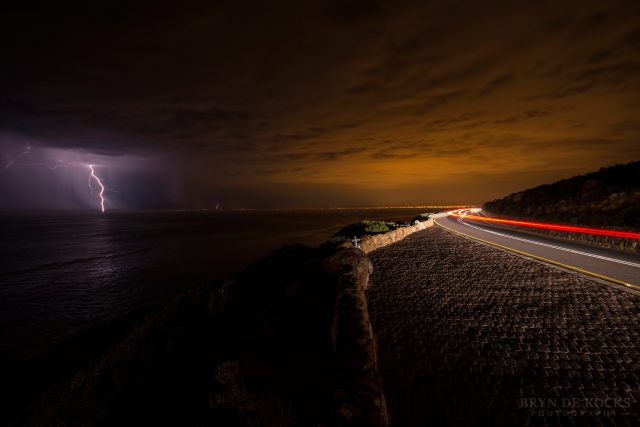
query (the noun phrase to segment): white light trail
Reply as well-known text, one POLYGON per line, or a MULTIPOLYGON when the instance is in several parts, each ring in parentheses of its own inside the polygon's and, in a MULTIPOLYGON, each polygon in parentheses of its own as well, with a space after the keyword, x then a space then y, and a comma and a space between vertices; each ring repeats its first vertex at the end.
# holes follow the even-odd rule
POLYGON ((484 232, 515 240, 549 248, 563 251, 603 260, 622 264, 640 268, 640 264, 622 260, 612 258, 594 254, 545 243, 518 237, 494 231, 484 228, 476 226, 464 221, 466 214, 462 214, 457 220, 459 223, 484 232))

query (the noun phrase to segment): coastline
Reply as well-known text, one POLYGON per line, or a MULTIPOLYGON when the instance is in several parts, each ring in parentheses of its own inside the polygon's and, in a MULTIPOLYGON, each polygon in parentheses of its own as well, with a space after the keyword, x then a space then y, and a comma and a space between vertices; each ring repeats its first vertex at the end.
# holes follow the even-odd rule
MULTIPOLYGON (((163 316, 165 305, 159 305, 151 309, 125 315, 111 321, 104 322, 63 341, 58 345, 44 358, 12 364, 6 371, 11 381, 5 383, 5 393, 12 398, 4 400, 10 409, 19 410, 20 402, 25 403, 31 398, 52 386, 61 390, 59 380, 67 384, 69 380, 90 366, 95 366, 96 361, 104 358, 129 339, 131 334, 142 327, 154 323, 151 319, 163 316)), ((270 257, 286 248, 286 246, 253 263, 247 268, 232 277, 239 277, 255 274, 262 276, 258 271, 270 257)), ((219 352, 218 357, 224 357, 235 354, 244 357, 245 351, 237 352, 237 344, 233 344, 220 353, 220 349, 210 351, 219 352)), ((305 289, 287 289, 283 296, 289 300, 292 294, 298 298, 305 298, 305 289)), ((315 332, 318 342, 322 341, 321 336, 329 340, 330 325, 326 324, 315 332)), ((328 254, 320 249, 309 249, 309 255, 317 258, 316 264, 328 254)), ((313 275, 315 281, 322 275, 318 269, 313 275)), ((184 298, 180 293, 170 301, 169 306, 177 299, 184 298)), ((212 291, 221 284, 204 286, 212 291)), ((321 285, 321 289, 331 289, 327 285, 321 285)), ((330 308, 332 304, 328 302, 325 307, 330 308)), ((203 301, 195 303, 202 307, 203 301)), ((277 271, 277 277, 281 276, 281 272, 277 271)), ((330 359, 325 359, 326 363, 330 363, 330 359)), ((213 371, 209 378, 213 377, 213 371)))
POLYGON ((376 219, 394 218, 408 220, 420 211, 416 209, 369 210, 253 212, 115 212, 104 215, 68 212, 6 217, 0 230, 0 314, 0 367, 8 363, 44 357, 49 348, 72 334, 139 308, 164 303, 175 293, 204 281, 212 281, 229 274, 238 273, 283 244, 303 243, 315 248, 341 227, 366 216, 376 219))
MULTIPOLYGON (((518 306, 519 288, 532 292, 545 291, 544 298, 558 299, 553 288, 540 287, 560 274, 560 283, 576 283, 565 292, 588 292, 591 300, 609 304, 624 304, 624 298, 598 299, 588 281, 500 252, 480 251, 432 226, 432 217, 428 221, 363 238, 368 253, 348 248, 351 244, 306 247, 302 245, 284 246, 234 275, 214 283, 202 284, 174 297, 167 305, 128 321, 135 326, 125 337, 45 392, 10 425, 39 425, 53 407, 55 415, 70 425, 117 425, 133 410, 138 423, 176 421, 186 411, 193 422, 233 424, 239 420, 266 419, 268 413, 280 420, 278 425, 292 426, 298 423, 328 426, 335 424, 384 427, 427 412, 444 423, 446 412, 439 412, 441 391, 451 381, 446 370, 446 381, 436 375, 440 365, 427 356, 424 374, 433 390, 427 394, 416 391, 429 404, 417 405, 401 391, 413 387, 412 376, 403 374, 399 361, 413 367, 415 356, 412 344, 434 341, 433 349, 441 345, 439 336, 427 333, 430 327, 415 326, 434 317, 410 319, 400 335, 389 333, 405 316, 432 304, 416 300, 420 308, 401 308, 419 297, 412 281, 425 281, 425 297, 434 304, 456 304, 468 285, 476 299, 488 298, 489 307, 494 299, 482 288, 498 282, 499 293, 515 300, 504 307, 518 306), (434 293, 432 279, 423 275, 427 264, 446 284, 434 293), (451 250, 465 252, 464 263, 446 258, 451 250), (519 267, 507 273, 492 264, 516 263, 519 267), (477 268, 499 274, 482 281, 477 268), (536 270, 533 288, 528 289, 528 272, 536 270), (431 238, 440 249, 443 254, 432 253, 431 238), (387 308, 396 297, 399 310, 387 308), (401 316, 393 322, 384 320, 387 315, 401 316), (68 402, 79 399, 79 406, 68 407, 68 402), (394 289, 398 279, 406 289, 394 289), (357 254, 353 261, 337 260, 357 254), (91 405, 98 400, 101 404, 95 411, 91 405), (484 285, 472 288, 479 279, 484 285), (403 241, 417 231, 422 232, 403 241)), ((474 317, 473 310, 465 315, 466 303, 441 315, 453 317, 452 323, 433 327, 445 329, 474 317)), ((512 353, 514 371, 529 363, 528 350, 515 346, 512 353)), ((512 403, 509 410, 500 415, 505 419, 532 420, 512 403)), ((499 380, 510 371, 500 364, 502 371, 488 371, 489 378, 502 393, 499 380)), ((490 421, 480 402, 469 418, 490 421)), ((456 390, 458 400, 481 399, 472 392, 456 390)), ((83 338, 107 347, 94 330, 83 338)), ((68 353, 84 345, 80 339, 69 342, 68 353)), ((535 349, 543 359, 545 345, 538 343, 535 349)), ((493 338, 493 329, 488 323, 483 330, 493 338)), ((455 372, 466 372, 464 362, 455 372)), ((455 332, 439 332, 446 338, 455 332)), ((523 312, 512 307, 515 317, 523 312)), ((517 335, 518 327, 506 331, 517 335)), ((40 373, 49 368, 40 364, 40 373)), ((486 354, 477 360, 490 360, 486 354)), ((127 329, 122 319, 121 332, 127 329)), ((457 348, 466 348, 465 340, 457 348)), ((473 377, 475 371, 464 374, 473 377)))

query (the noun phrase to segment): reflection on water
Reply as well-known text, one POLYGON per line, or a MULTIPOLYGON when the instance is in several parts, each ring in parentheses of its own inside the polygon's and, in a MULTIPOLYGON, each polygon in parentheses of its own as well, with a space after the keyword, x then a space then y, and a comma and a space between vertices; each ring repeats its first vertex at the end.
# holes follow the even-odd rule
POLYGON ((63 337, 130 311, 156 304, 177 291, 197 282, 216 278, 239 270, 283 244, 302 243, 316 247, 345 225, 364 218, 408 221, 425 209, 384 209, 377 210, 186 212, 64 213, 29 215, 3 215, 0 219, 0 367, 9 361, 42 356, 50 346, 63 337))

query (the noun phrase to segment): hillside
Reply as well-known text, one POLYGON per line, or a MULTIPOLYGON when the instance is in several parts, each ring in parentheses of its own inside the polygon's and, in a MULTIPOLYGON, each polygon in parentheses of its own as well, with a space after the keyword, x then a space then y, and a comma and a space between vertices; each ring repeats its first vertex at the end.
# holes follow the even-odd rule
POLYGON ((633 162, 622 165, 618 164, 598 170, 599 171, 566 179, 547 185, 543 185, 488 202, 483 205, 483 211, 515 218, 598 227, 608 227, 640 230, 640 162, 633 162))
POLYGON ((42 391, 43 382, 29 376, 13 378, 11 384, 4 384, 2 397, 6 401, 17 391, 25 395, 23 388, 40 397, 26 396, 3 404, 0 425, 21 426, 87 426, 164 425, 197 426, 207 425, 275 427, 316 425, 323 415, 322 406, 328 387, 332 365, 333 345, 330 334, 334 301, 333 288, 323 274, 320 262, 328 253, 301 245, 283 246, 239 273, 214 283, 203 283, 175 296, 166 306, 149 315, 121 341, 90 362, 81 359, 75 373, 61 372, 59 382, 42 391))

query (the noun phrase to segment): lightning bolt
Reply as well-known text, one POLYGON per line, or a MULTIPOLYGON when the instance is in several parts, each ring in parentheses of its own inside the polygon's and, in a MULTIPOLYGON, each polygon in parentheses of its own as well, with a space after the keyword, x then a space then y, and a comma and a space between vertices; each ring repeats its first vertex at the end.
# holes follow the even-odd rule
MULTIPOLYGON (((2 169, 3 171, 10 167, 15 161, 24 156, 29 154, 31 149, 31 148, 35 146, 35 144, 32 146, 27 146, 24 152, 19 155, 12 160, 2 169)), ((8 154, 4 156, 9 158, 9 154, 8 154)))
MULTIPOLYGON (((88 180, 88 185, 92 195, 93 193, 93 189, 91 185, 91 180, 94 179, 97 181, 101 188, 99 195, 101 199, 101 212, 105 211, 104 203, 105 199, 103 194, 105 190, 113 192, 121 195, 119 191, 111 189, 102 183, 106 178, 101 179, 95 175, 93 167, 94 165, 72 162, 63 165, 64 159, 60 160, 61 164, 53 165, 53 166, 43 162, 31 163, 14 163, 20 158, 26 155, 30 154, 31 150, 36 144, 25 147, 25 151, 20 154, 10 161, 0 172, 1 172, 7 169, 11 166, 44 166, 52 170, 55 170, 62 167, 66 168, 71 167, 90 168, 90 174, 88 180)), ((9 157, 9 153, 5 154, 0 152, 0 156, 9 157)))
MULTIPOLYGON (((94 174, 93 165, 89 165, 89 167, 91 171, 91 177, 93 177, 97 181, 101 188, 100 195, 99 193, 101 200, 101 204, 102 212, 104 212, 104 199, 103 195, 105 187, 103 185, 99 178, 94 174)), ((90 183, 89 179, 89 185, 91 189, 90 183)))
MULTIPOLYGON (((42 162, 37 162, 39 163, 17 163, 13 165, 16 166, 44 166, 52 170, 54 170, 61 167, 67 168, 71 166, 76 167, 86 167, 86 165, 81 164, 79 165, 75 162, 71 162, 67 164, 63 164, 52 166, 46 163, 42 162)), ((62 159, 61 162, 63 161, 62 159)))

